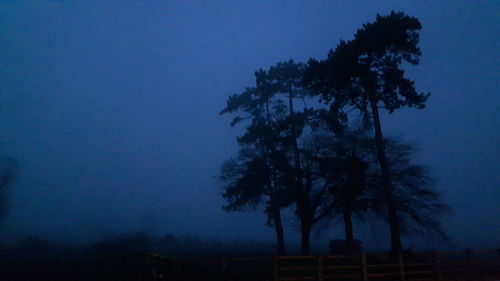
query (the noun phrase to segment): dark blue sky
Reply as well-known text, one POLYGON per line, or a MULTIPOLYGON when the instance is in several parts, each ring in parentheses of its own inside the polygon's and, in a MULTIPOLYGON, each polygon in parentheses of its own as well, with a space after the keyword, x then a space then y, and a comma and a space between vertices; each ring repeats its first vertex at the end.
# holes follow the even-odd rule
MULTIPOLYGON (((220 209, 223 202, 214 178, 221 162, 236 153, 235 137, 242 131, 229 127, 229 117, 217 116, 229 95, 253 84, 253 72, 282 60, 306 61, 311 57, 320 59, 342 39, 350 39, 361 24, 374 20, 376 13, 386 14, 393 9, 418 17, 423 25, 420 45, 423 53, 420 65, 407 69, 419 90, 433 93, 425 110, 406 110, 382 117, 386 134, 399 135, 420 145, 418 162, 430 165, 447 202, 454 208, 453 214, 442 218, 451 239, 445 247, 497 247, 500 243, 500 113, 500 49, 500 5, 493 1, 171 1, 0 1, 0 154, 16 157, 22 163, 19 178, 11 193, 11 211, 0 232, 7 239, 29 234, 67 240, 99 237, 106 234, 141 229, 207 237, 273 240, 273 231, 265 227, 262 212, 226 214, 220 209)), ((361 239, 373 242, 380 227, 355 228, 361 239)), ((291 214, 287 216, 286 236, 297 241, 291 214)), ((324 239, 341 235, 333 230, 322 235, 324 239)))

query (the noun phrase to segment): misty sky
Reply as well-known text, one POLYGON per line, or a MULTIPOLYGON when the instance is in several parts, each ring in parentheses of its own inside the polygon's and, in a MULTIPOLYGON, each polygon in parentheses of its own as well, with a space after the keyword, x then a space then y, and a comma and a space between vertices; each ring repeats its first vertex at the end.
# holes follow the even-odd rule
MULTIPOLYGON (((377 13, 386 14, 393 9, 419 18, 423 26, 420 45, 423 54, 420 65, 408 69, 408 73, 416 82, 417 90, 432 93, 425 110, 403 110, 383 117, 382 124, 387 135, 399 135, 419 145, 418 162, 430 166, 447 203, 455 210, 443 218, 444 227, 451 237, 442 247, 498 247, 500 243, 500 3, 495 1, 197 1, 138 1, 0 1, 0 155, 17 157, 21 167, 18 180, 11 190, 10 213, 0 228, 0 235, 12 240, 30 234, 61 240, 94 239, 109 234, 143 229, 149 232, 196 235, 208 238, 274 240, 273 230, 265 227, 262 212, 226 214, 221 208, 223 202, 215 179, 221 162, 237 153, 235 139, 243 130, 229 127, 230 116, 218 116, 228 96, 254 84, 254 71, 288 59, 306 62, 310 57, 321 59, 342 39, 350 39, 362 24, 374 20, 377 13)), ((371 241, 386 230, 374 226, 358 227, 354 231, 361 240, 371 241)), ((292 216, 285 216, 287 239, 298 243, 292 216)), ((324 233, 318 239, 341 238, 340 223, 335 229, 324 233)))

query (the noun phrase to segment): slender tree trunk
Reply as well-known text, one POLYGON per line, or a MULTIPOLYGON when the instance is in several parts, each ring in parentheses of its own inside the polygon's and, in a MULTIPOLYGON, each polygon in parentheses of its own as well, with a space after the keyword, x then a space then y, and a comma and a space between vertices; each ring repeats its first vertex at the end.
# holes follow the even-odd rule
MULTIPOLYGON (((270 156, 272 168, 272 187, 270 191, 271 196, 272 212, 274 224, 277 240, 277 254, 281 256, 281 255, 285 255, 286 251, 285 249, 284 234, 284 230, 282 224, 280 207, 281 209, 281 204, 279 204, 283 198, 276 197, 276 192, 279 187, 276 178, 276 174, 275 149, 271 146, 271 156, 270 156)), ((272 122, 270 114, 269 103, 270 102, 266 101, 266 107, 268 127, 269 125, 270 127, 272 122)))
POLYGON ((308 218, 301 218, 301 255, 305 256, 309 256, 311 254, 310 239, 310 235, 312 226, 312 222, 313 221, 308 218))
POLYGON ((375 137, 378 159, 381 169, 384 187, 384 191, 386 202, 388 209, 388 214, 390 226, 391 240, 391 251, 394 257, 402 250, 399 220, 394 200, 394 189, 392 183, 389 167, 385 151, 385 146, 382 133, 381 124, 376 99, 370 99, 370 103, 374 121, 375 137))
POLYGON ((280 257, 286 254, 284 238, 284 232, 282 224, 280 210, 279 206, 277 207, 273 207, 273 216, 274 224, 277 240, 277 253, 280 257))
POLYGON ((353 243, 354 239, 353 234, 353 230, 352 217, 351 210, 348 208, 344 208, 343 211, 343 216, 345 228, 346 242, 349 246, 350 245, 353 243))
POLYGON ((352 218, 352 214, 351 209, 347 208, 343 208, 343 216, 345 229, 346 241, 346 246, 347 254, 354 254, 354 248, 355 250, 354 244, 353 229, 352 218))
POLYGON ((310 210, 311 210, 307 192, 304 187, 300 162, 300 156, 297 141, 297 134, 294 117, 293 96, 292 90, 290 90, 288 95, 289 103, 289 112, 291 120, 290 124, 291 136, 291 140, 294 158, 294 168, 295 188, 294 186, 296 196, 295 200, 297 205, 297 210, 301 225, 301 255, 311 255, 310 242, 310 234, 313 222, 313 215, 310 210))
POLYGON ((297 178, 299 184, 300 182, 300 187, 302 187, 302 180, 299 174, 301 170, 300 161, 299 150, 297 142, 297 134, 296 130, 294 117, 295 113, 294 114, 293 99, 292 93, 290 90, 289 97, 289 107, 291 122, 290 121, 291 135, 293 148, 294 156, 295 167, 296 171, 295 171, 297 178))

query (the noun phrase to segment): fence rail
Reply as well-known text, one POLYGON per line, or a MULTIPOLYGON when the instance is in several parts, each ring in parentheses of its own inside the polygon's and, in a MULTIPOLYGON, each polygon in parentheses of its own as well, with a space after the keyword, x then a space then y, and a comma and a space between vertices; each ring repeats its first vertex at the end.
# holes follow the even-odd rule
POLYGON ((464 281, 500 280, 500 252, 493 250, 485 250, 477 251, 467 250, 465 251, 444 252, 428 251, 430 252, 400 254, 395 258, 387 254, 372 254, 366 253, 355 255, 299 256, 281 256, 265 258, 244 258, 210 259, 188 261, 194 266, 201 267, 205 269, 222 273, 225 277, 219 280, 250 280, 299 281, 303 280, 320 281, 397 281, 443 281, 447 280, 464 281))

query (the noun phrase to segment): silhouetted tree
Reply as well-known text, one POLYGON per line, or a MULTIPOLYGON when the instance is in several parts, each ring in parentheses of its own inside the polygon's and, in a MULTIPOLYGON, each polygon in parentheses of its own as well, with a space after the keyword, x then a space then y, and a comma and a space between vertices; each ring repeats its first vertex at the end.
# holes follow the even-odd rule
POLYGON ((272 67, 267 71, 260 70, 257 74, 257 84, 266 89, 266 94, 270 95, 276 99, 281 111, 285 114, 278 120, 276 130, 280 137, 278 138, 285 152, 286 157, 285 161, 280 161, 282 170, 286 176, 285 185, 287 186, 296 206, 296 213, 300 220, 301 240, 301 250, 302 254, 306 255, 310 254, 310 234, 312 226, 314 223, 315 207, 311 201, 312 197, 314 183, 313 174, 309 168, 312 168, 309 154, 304 147, 301 150, 298 143, 308 124, 308 118, 314 112, 304 107, 300 111, 295 104, 297 99, 304 101, 306 93, 303 88, 302 84, 304 69, 304 65, 289 61, 279 63, 272 67))
MULTIPOLYGON (((447 205, 441 202, 441 194, 435 190, 435 179, 431 176, 428 168, 422 165, 414 164, 412 160, 415 153, 415 146, 394 138, 390 138, 385 141, 388 162, 391 173, 394 190, 394 197, 395 207, 398 213, 398 218, 402 233, 408 233, 412 231, 417 233, 437 235, 442 238, 446 238, 446 234, 442 230, 441 225, 438 219, 439 215, 447 212, 451 209, 447 205)), ((373 175, 373 183, 383 187, 383 175, 379 174, 378 180, 373 175)), ((388 221, 388 211, 378 212, 388 221)), ((382 194, 380 201, 385 198, 382 194)), ((382 205, 387 208, 388 204, 382 205)), ((382 188, 375 188, 376 191, 382 188)))
POLYGON ((225 196, 238 206, 258 204, 257 195, 264 194, 269 197, 268 214, 278 213, 272 216, 278 235, 280 230, 277 226, 279 207, 288 206, 293 200, 296 214, 300 221, 301 241, 301 252, 305 255, 310 254, 310 233, 313 225, 323 217, 328 208, 322 201, 328 195, 328 184, 319 172, 319 155, 322 149, 316 140, 322 132, 330 135, 330 131, 320 130, 322 110, 307 107, 309 93, 302 86, 305 65, 290 61, 278 63, 266 71, 262 70, 256 71, 256 87, 246 89, 242 94, 232 95, 222 113, 235 112, 241 114, 234 118, 231 124, 235 125, 244 120, 250 120, 244 135, 237 140, 243 148, 239 161, 232 160, 224 163, 223 175, 225 179, 235 175, 231 189, 226 188, 225 196))
MULTIPOLYGON (((330 152, 324 154, 322 161, 322 172, 325 177, 331 178, 330 194, 332 202, 332 211, 325 219, 324 223, 327 224, 333 217, 342 216, 344 223, 347 249, 355 249, 352 222, 353 215, 362 220, 366 219, 365 215, 370 213, 388 221, 386 196, 385 198, 383 177, 378 162, 378 156, 375 141, 363 130, 353 131, 349 129, 331 139, 325 141, 328 145, 330 152)), ((415 150, 414 146, 395 138, 385 139, 387 157, 392 176, 392 182, 395 190, 394 203, 398 213, 398 217, 403 233, 418 232, 428 234, 437 234, 442 238, 446 238, 438 219, 439 214, 446 212, 450 208, 441 202, 441 196, 434 188, 434 180, 425 166, 414 164, 412 160, 415 150)))
POLYGON ((249 124, 243 136, 236 139, 242 148, 238 159, 229 160, 223 163, 219 179, 223 188, 223 195, 230 203, 224 208, 229 211, 238 210, 246 206, 255 206, 260 203, 264 195, 267 199, 265 209, 268 219, 268 225, 274 225, 277 237, 278 254, 285 254, 284 233, 281 218, 281 209, 290 203, 285 196, 285 187, 280 165, 283 163, 284 151, 280 125, 286 115, 285 108, 281 101, 273 99, 273 87, 264 80, 265 72, 261 70, 255 73, 256 79, 256 87, 246 88, 244 92, 230 96, 225 107, 220 114, 231 113, 239 114, 231 121, 231 126, 248 120, 249 124))
POLYGON ((248 148, 243 148, 240 152, 238 158, 224 161, 222 165, 219 178, 219 182, 223 190, 222 196, 229 202, 224 208, 227 211, 232 211, 241 210, 247 207, 256 207, 265 201, 265 212, 267 216, 267 225, 275 227, 277 238, 277 248, 278 254, 282 255, 285 253, 284 234, 281 219, 281 208, 286 207, 289 202, 287 199, 284 188, 277 182, 275 171, 274 175, 265 158, 257 152, 248 148))
POLYGON ((377 156, 383 177, 385 202, 386 202, 391 235, 391 247, 393 254, 401 250, 401 233, 393 185, 386 153, 384 138, 382 133, 379 109, 384 108, 390 113, 401 107, 410 107, 423 108, 429 94, 418 93, 415 89, 414 82, 404 76, 404 70, 399 67, 404 61, 413 64, 418 64, 421 53, 418 44, 421 25, 418 19, 401 13, 392 12, 386 16, 377 15, 376 22, 365 24, 356 33, 354 39, 349 41, 341 41, 334 51, 329 52, 327 59, 319 62, 312 59, 309 62, 305 83, 314 90, 320 92, 324 101, 330 104, 331 111, 340 118, 346 118, 346 107, 351 106, 361 111, 364 115, 366 121, 372 121, 375 134, 377 156))
POLYGON ((336 134, 335 137, 325 140, 325 148, 327 151, 321 160, 321 172, 324 177, 328 178, 330 183, 329 194, 331 201, 331 213, 325 215, 325 225, 329 222, 331 218, 341 215, 344 223, 346 245, 348 249, 353 250, 354 248, 353 216, 356 215, 360 218, 368 211, 375 211, 377 204, 379 204, 378 200, 373 193, 373 187, 370 183, 369 175, 373 166, 373 141, 367 134, 366 130, 361 129, 359 130, 345 130, 336 134))

